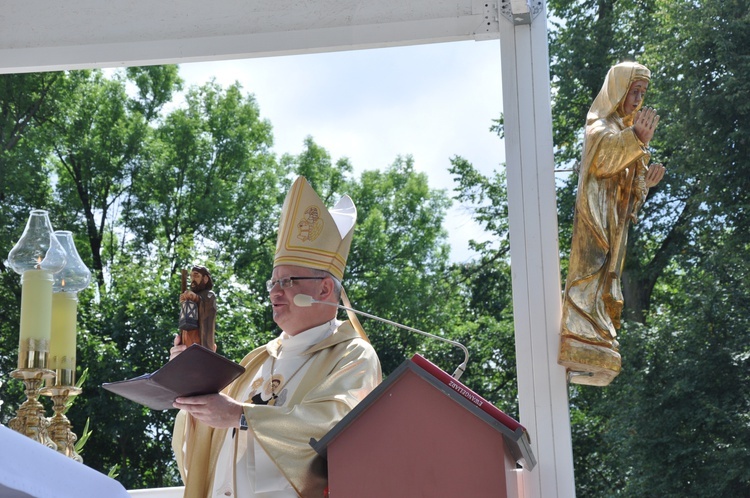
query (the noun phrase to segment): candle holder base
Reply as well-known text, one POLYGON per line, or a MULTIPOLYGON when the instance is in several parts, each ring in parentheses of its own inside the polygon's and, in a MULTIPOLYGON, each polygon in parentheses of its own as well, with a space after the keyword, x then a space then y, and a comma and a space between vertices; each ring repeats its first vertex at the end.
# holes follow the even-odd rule
POLYGON ((77 436, 71 430, 71 424, 69 420, 65 415, 66 407, 69 399, 83 392, 80 388, 72 386, 48 386, 41 391, 41 394, 52 398, 53 402, 53 406, 54 416, 48 419, 49 425, 48 433, 54 443, 56 444, 58 452, 78 462, 82 463, 83 459, 75 450, 75 444, 77 440, 77 436))
POLYGON ((48 430, 49 423, 45 415, 44 407, 38 400, 40 389, 45 379, 54 377, 54 371, 42 368, 20 368, 10 373, 12 378, 20 380, 24 383, 27 399, 19 408, 15 417, 9 421, 9 427, 17 432, 23 434, 52 449, 57 449, 56 443, 49 437, 48 430))

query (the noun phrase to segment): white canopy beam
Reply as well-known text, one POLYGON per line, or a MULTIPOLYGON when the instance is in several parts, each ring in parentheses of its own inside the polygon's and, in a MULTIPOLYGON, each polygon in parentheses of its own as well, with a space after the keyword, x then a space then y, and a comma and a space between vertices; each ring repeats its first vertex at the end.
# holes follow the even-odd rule
POLYGON ((158 0, 125 0, 114 2, 95 0, 77 0, 70 2, 50 2, 46 0, 5 1, 0 12, 0 73, 34 72, 67 69, 148 65, 311 53, 452 41, 499 38, 499 26, 496 3, 477 0, 316 0, 158 0))

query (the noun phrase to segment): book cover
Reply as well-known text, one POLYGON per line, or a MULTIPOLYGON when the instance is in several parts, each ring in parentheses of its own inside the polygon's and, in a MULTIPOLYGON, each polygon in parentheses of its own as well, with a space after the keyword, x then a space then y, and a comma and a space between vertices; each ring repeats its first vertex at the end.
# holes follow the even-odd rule
POLYGON ((245 371, 244 367, 198 344, 193 344, 179 355, 154 372, 126 380, 101 384, 104 389, 136 402, 154 410, 163 410, 172 409, 174 400, 178 397, 218 393, 245 371))

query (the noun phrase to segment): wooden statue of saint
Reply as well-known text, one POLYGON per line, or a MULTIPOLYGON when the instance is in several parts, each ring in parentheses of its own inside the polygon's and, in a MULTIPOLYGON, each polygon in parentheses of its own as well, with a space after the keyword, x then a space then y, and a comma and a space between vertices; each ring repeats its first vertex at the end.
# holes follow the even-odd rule
POLYGON ((216 296, 212 290, 213 286, 213 281, 207 268, 202 266, 193 266, 190 273, 191 281, 189 290, 186 289, 186 270, 182 271, 182 292, 180 296, 181 309, 178 327, 180 331, 181 343, 187 346, 198 343, 212 351, 216 351, 215 336, 216 296))

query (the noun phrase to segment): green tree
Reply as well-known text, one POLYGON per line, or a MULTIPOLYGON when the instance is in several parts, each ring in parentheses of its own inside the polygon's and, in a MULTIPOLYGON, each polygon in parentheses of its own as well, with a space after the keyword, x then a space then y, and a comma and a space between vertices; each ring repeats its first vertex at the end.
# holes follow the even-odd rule
MULTIPOLYGON (((56 100, 60 97, 64 76, 61 72, 36 74, 0 75, 0 247, 11 249, 20 236, 29 214, 28 205, 43 209, 52 206, 52 187, 45 159, 51 147, 37 138, 42 127, 58 109, 56 100)), ((4 257, 0 264, 0 270, 4 274, 6 270, 4 257)), ((17 291, 19 286, 10 286, 17 291)), ((4 284, 4 290, 10 288, 4 284)))
MULTIPOLYGON (((347 269, 346 288, 354 307, 421 330, 434 332, 442 328, 441 302, 436 291, 448 261, 448 250, 445 240, 446 236, 442 224, 449 201, 444 191, 429 189, 426 174, 415 172, 412 157, 398 158, 384 171, 365 171, 359 181, 347 187, 357 206, 358 220, 347 269)), ((413 353, 422 341, 420 336, 374 321, 367 321, 364 325, 380 357, 384 373, 390 372, 413 353)))
MULTIPOLYGON (((270 123, 260 120, 258 107, 252 96, 242 94, 240 85, 236 84, 225 90, 213 82, 189 90, 185 98, 186 105, 169 113, 156 131, 148 151, 149 163, 139 170, 133 181, 133 194, 128 201, 124 214, 124 225, 137 236, 132 243, 132 249, 144 254, 156 249, 171 262, 174 268, 190 263, 189 259, 197 254, 210 254, 209 247, 219 245, 233 255, 247 242, 252 243, 252 238, 238 237, 237 229, 241 226, 248 230, 263 227, 268 230, 269 211, 277 202, 278 179, 281 172, 269 150, 273 140, 270 123)), ((262 234, 250 232, 254 236, 262 234)))
MULTIPOLYGON (((98 388, 100 384, 154 371, 165 363, 178 316, 179 269, 200 261, 211 269, 218 303, 217 334, 221 354, 237 359, 276 334, 263 282, 270 276, 280 207, 293 175, 304 174, 330 206, 345 192, 353 197, 360 213, 344 283, 356 308, 467 344, 474 354, 463 380, 512 413, 516 402, 512 373, 512 324, 510 317, 504 177, 482 178, 467 162, 455 158, 455 175, 462 178, 461 201, 478 204, 477 218, 498 236, 500 244, 475 244, 483 260, 458 267, 450 265, 443 221, 450 202, 447 192, 430 188, 425 174, 416 172, 412 157, 399 157, 385 171, 367 171, 355 179, 348 159, 335 160, 309 137, 301 155, 276 158, 271 152, 271 124, 260 119, 256 102, 237 85, 224 89, 212 82, 187 91, 184 103, 165 108, 180 81, 173 67, 135 68, 109 76, 97 71, 61 73, 55 113, 27 128, 12 150, 36 159, 37 169, 28 174, 43 181, 30 188, 13 191, 15 208, 39 207, 54 200, 53 224, 78 231, 78 248, 86 263, 100 269, 99 284, 79 294, 78 365, 89 369, 87 384, 68 414, 77 433, 89 419, 93 432, 83 452, 86 463, 104 472, 118 465, 119 479, 128 489, 179 484, 170 446, 173 412, 154 412, 98 388)), ((381 356, 386 374, 417 351, 449 370, 464 360, 460 350, 363 318, 364 325, 381 356)), ((0 327, 4 339, 17 337, 18 296, 8 300, 0 327)), ((15 382, 4 392, 16 391, 0 409, 2 421, 9 419, 23 396, 15 382)), ((3 366, 15 359, 15 340, 4 340, 0 355, 3 366)), ((7 221, 10 233, 21 234, 25 215, 7 221)), ((18 286, 16 277, 3 268, 2 277, 18 286)), ((23 87, 11 89, 15 99, 25 94, 23 87)), ((14 84, 32 86, 33 80, 18 80, 14 84)))
POLYGON ((172 279, 167 269, 146 265, 136 264, 131 260, 107 267, 112 279, 108 289, 96 302, 92 289, 81 295, 79 309, 78 365, 89 369, 89 378, 68 414, 75 432, 79 431, 89 418, 93 432, 84 448, 83 458, 86 464, 104 473, 114 466, 119 465, 119 480, 127 489, 175 485, 179 479, 173 463, 170 442, 173 411, 157 412, 113 395, 99 387, 101 383, 129 378, 155 371, 167 360, 168 348, 172 341, 172 333, 176 330, 177 308, 174 297, 179 294, 179 279, 172 279))
MULTIPOLYGON (((125 73, 135 80, 137 91, 130 97, 123 74, 108 76, 93 70, 57 74, 54 112, 48 112, 40 101, 37 120, 18 111, 47 79, 40 77, 6 79, 0 107, 6 109, 7 122, 30 120, 29 125, 19 129, 20 138, 8 137, 0 171, 11 187, 1 209, 22 211, 8 218, 8 250, 20 235, 31 207, 51 207, 53 225, 85 234, 77 239, 78 250, 90 267, 99 268, 99 287, 80 293, 79 315, 78 364, 89 368, 89 380, 68 415, 78 432, 90 418, 94 433, 85 446, 85 462, 104 472, 119 464, 121 482, 130 489, 178 484, 169 443, 173 413, 151 411, 100 390, 99 384, 153 371, 163 364, 177 324, 179 277, 174 273, 176 261, 180 266, 200 261, 208 265, 219 283, 221 352, 234 358, 268 339, 268 331, 257 332, 255 324, 265 319, 265 305, 259 293, 244 294, 250 286, 235 275, 235 257, 218 249, 228 247, 259 259, 258 252, 269 251, 266 243, 251 244, 274 230, 281 196, 278 179, 283 177, 269 149, 271 143, 270 124, 259 120, 257 105, 236 86, 226 91, 211 84, 188 95, 187 112, 180 108, 167 116, 160 110, 180 83, 174 66, 130 69, 125 73), (178 227, 192 237, 176 257, 163 233, 143 242, 148 235, 134 220, 143 219, 145 208, 157 201, 176 206, 183 190, 153 181, 146 189, 141 180, 158 165, 169 171, 161 162, 170 155, 155 153, 191 144, 174 140, 193 133, 203 153, 203 183, 195 192, 196 197, 216 191, 211 201, 221 202, 222 212, 214 211, 212 221, 195 212, 178 220, 178 227), (169 125, 192 111, 194 129, 169 125), (169 135, 175 130, 184 132, 182 136, 169 135), (27 164, 14 163, 23 157, 27 164)), ((0 330, 6 339, 18 337, 19 278, 3 267, 2 278, 9 283, 0 330)), ((7 422, 23 399, 19 384, 13 382, 3 385, 2 421, 7 422)), ((17 340, 3 340, 0 361, 8 373, 15 363, 17 340)), ((243 264, 243 274, 267 276, 268 272, 257 264, 243 264)))
MULTIPOLYGON (((454 190, 456 201, 465 208, 472 210, 474 220, 490 238, 482 242, 469 240, 470 248, 478 253, 478 257, 471 262, 454 267, 452 274, 453 286, 465 297, 464 312, 459 315, 467 331, 462 339, 473 352, 470 367, 463 381, 473 389, 511 415, 518 418, 518 410, 515 345, 512 305, 512 291, 506 180, 504 172, 496 172, 490 177, 483 176, 465 158, 453 157, 449 169, 457 186, 454 190)), ((500 128, 494 127, 490 131, 500 132, 500 128)))
POLYGON ((124 70, 128 80, 132 81, 138 90, 137 95, 130 98, 129 106, 131 110, 141 114, 147 122, 151 122, 157 118, 163 106, 171 101, 175 91, 182 90, 183 82, 179 75, 179 68, 175 64, 165 66, 129 67, 124 70))
POLYGON ((17 226, 28 217, 28 210, 21 209, 30 201, 40 208, 49 206, 51 199, 51 186, 44 159, 49 151, 49 145, 45 146, 44 142, 36 139, 40 129, 58 110, 57 100, 60 96, 64 78, 63 73, 43 73, 37 74, 0 75, 0 223, 3 223, 0 237, 4 245, 14 239, 10 229, 17 226))
MULTIPOLYGON (((127 378, 156 370, 164 363, 176 329, 180 283, 178 269, 198 263, 208 266, 215 281, 218 306, 217 335, 221 353, 235 359, 270 338, 266 330, 258 326, 265 319, 265 304, 255 285, 237 276, 233 251, 268 234, 259 231, 271 227, 268 221, 279 198, 279 171, 274 157, 267 151, 272 139, 270 124, 259 119, 259 111, 252 96, 243 95, 238 85, 223 89, 211 82, 200 88, 188 89, 184 106, 158 116, 160 124, 149 136, 139 168, 132 170, 123 216, 112 219, 113 231, 122 234, 123 243, 114 248, 106 268, 111 281, 99 303, 89 302, 92 312, 83 320, 92 333, 80 348, 91 362, 102 362, 102 343, 107 345, 106 359, 117 367, 90 370, 92 384, 127 378)), ((96 466, 102 470, 117 464, 121 470, 119 480, 129 488, 166 486, 178 483, 170 443, 174 412, 155 412, 103 392, 82 401, 78 417, 90 417, 98 427, 107 427, 91 437, 88 450, 98 456, 96 466), (116 410, 102 414, 102 407, 109 402, 116 410)), ((265 275, 264 267, 245 263, 243 275, 265 275)))
POLYGON ((50 144, 39 138, 41 131, 58 109, 58 102, 66 94, 64 90, 65 76, 61 73, 0 75, 0 250, 4 251, 0 261, 0 337, 6 339, 0 342, 0 371, 6 378, 0 388, 0 396, 5 402, 0 407, 0 420, 8 421, 22 396, 21 384, 14 381, 6 382, 7 374, 16 368, 17 360, 21 288, 20 276, 7 267, 5 257, 21 236, 31 209, 35 208, 52 210, 55 205, 46 157, 50 150, 50 144))
POLYGON ((116 214, 130 187, 131 178, 141 166, 143 145, 149 136, 148 124, 142 114, 131 110, 130 100, 126 92, 125 82, 118 76, 108 79, 99 71, 75 71, 67 74, 77 90, 67 96, 61 109, 46 129, 47 138, 54 146, 54 163, 57 174, 57 194, 70 209, 66 211, 67 225, 84 227, 89 241, 92 270, 100 288, 104 285, 104 244, 109 241, 109 256, 114 257, 114 225, 116 214))
POLYGON ((333 205, 337 200, 334 196, 339 195, 347 186, 346 181, 354 169, 347 158, 342 158, 334 163, 328 151, 314 142, 313 136, 307 136, 304 141, 304 150, 297 156, 286 154, 282 157, 282 163, 289 171, 294 171, 296 175, 304 176, 315 190, 326 205, 333 205))
POLYGON ((673 426, 673 436, 652 439, 672 471, 657 478, 650 465, 654 456, 628 466, 637 472, 625 488, 631 497, 641 495, 647 486, 663 496, 684 496, 696 489, 711 489, 714 496, 741 496, 750 494, 750 476, 747 465, 750 430, 745 422, 750 400, 747 313, 747 280, 750 269, 747 259, 749 225, 748 210, 748 173, 750 169, 748 131, 750 86, 744 78, 750 68, 750 4, 744 1, 718 2, 656 1, 659 23, 651 45, 646 46, 644 60, 656 69, 660 79, 655 94, 667 122, 655 146, 667 163, 671 174, 655 207, 662 216, 650 227, 640 226, 635 252, 654 255, 637 281, 638 286, 651 287, 664 312, 653 315, 655 334, 648 357, 654 360, 638 370, 637 395, 642 401, 641 415, 652 411, 664 414, 664 422, 634 432, 625 449, 637 455, 636 446, 654 432, 673 426), (643 234, 647 229, 665 240, 659 246, 643 234))

